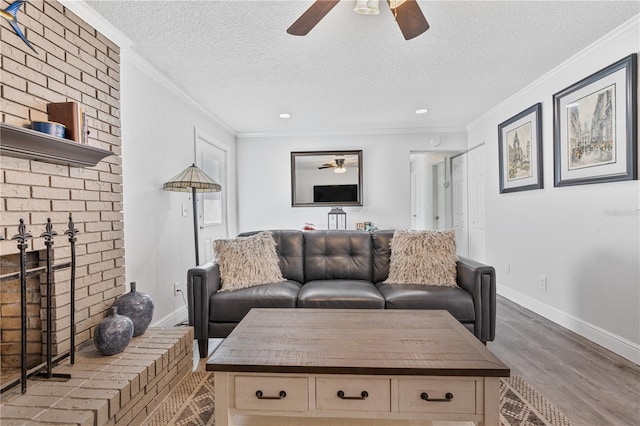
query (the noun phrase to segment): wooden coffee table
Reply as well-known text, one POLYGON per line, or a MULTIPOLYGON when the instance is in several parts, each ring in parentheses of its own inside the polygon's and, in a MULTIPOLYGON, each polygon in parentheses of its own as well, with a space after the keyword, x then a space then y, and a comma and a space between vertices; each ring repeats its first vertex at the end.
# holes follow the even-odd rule
POLYGON ((277 424, 265 417, 296 418, 294 425, 315 424, 321 418, 381 419, 388 425, 393 421, 426 421, 436 420, 476 422, 480 425, 498 425, 499 377, 509 376, 510 370, 464 327, 446 311, 398 310, 253 309, 216 350, 207 363, 206 370, 215 372, 215 426, 247 424, 277 424))

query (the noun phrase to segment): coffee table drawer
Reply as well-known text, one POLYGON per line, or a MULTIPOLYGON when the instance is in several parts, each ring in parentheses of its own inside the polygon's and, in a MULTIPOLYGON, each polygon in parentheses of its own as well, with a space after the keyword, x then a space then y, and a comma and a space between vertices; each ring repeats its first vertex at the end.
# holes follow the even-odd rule
POLYGON ((438 379, 407 379, 399 379, 399 411, 404 412, 458 413, 475 413, 476 409, 476 380, 463 378, 463 379, 454 378, 438 379))
POLYGON ((249 376, 235 376, 235 406, 239 409, 274 411, 306 411, 309 407, 308 384, 308 378, 304 377, 249 376))
POLYGON ((380 411, 389 412, 391 404, 390 387, 390 379, 367 378, 329 377, 318 377, 316 380, 316 405, 318 410, 368 411, 380 411))

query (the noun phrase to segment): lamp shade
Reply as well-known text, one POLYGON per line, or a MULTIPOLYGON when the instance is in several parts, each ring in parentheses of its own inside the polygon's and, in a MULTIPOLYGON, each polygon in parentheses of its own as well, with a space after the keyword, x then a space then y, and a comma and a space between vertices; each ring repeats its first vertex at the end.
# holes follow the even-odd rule
POLYGON ((169 191, 186 192, 191 192, 195 189, 195 192, 221 192, 221 185, 217 183, 204 172, 194 164, 193 164, 187 168, 164 184, 162 188, 169 191))
POLYGON ((183 192, 192 192, 193 214, 194 237, 195 245, 195 257, 196 265, 199 265, 199 252, 198 233, 197 210, 196 193, 213 192, 220 192, 222 188, 220 184, 217 183, 199 168, 193 164, 174 177, 163 185, 163 189, 170 191, 183 192))

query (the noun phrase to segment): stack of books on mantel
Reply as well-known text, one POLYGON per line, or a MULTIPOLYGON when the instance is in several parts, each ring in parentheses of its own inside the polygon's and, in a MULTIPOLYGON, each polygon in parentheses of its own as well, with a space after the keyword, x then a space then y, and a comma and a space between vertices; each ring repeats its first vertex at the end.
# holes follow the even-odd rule
POLYGON ((51 103, 47 104, 47 109, 49 121, 60 123, 66 127, 66 139, 72 140, 84 144, 88 144, 88 133, 89 135, 86 116, 80 105, 75 102, 63 102, 59 103, 51 103))

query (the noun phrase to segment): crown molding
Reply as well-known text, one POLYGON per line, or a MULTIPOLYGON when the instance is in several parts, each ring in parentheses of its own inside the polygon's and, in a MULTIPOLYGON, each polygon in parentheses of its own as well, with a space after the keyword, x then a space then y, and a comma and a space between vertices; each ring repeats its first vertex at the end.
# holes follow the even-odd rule
POLYGON ((87 4, 84 0, 58 0, 59 3, 82 19, 107 38, 123 49, 130 48, 134 42, 101 15, 87 4))
POLYGON ((237 132, 218 117, 192 98, 185 92, 173 83, 171 80, 161 73, 152 65, 143 58, 137 53, 130 49, 121 50, 121 58, 136 67, 142 72, 162 86, 166 90, 178 98, 188 106, 214 122, 231 135, 237 138, 237 132))
POLYGON ((340 136, 375 135, 404 134, 410 134, 421 135, 426 134, 459 133, 457 132, 467 133, 466 127, 421 127, 419 128, 396 128, 374 129, 357 129, 337 131, 329 131, 271 132, 238 132, 236 135, 237 138, 261 138, 284 137, 317 137, 340 136))
POLYGON ((181 100, 190 107, 199 112, 214 122, 235 137, 237 132, 216 116, 192 98, 133 50, 134 42, 96 11, 92 8, 83 0, 57 0, 64 6, 74 13, 102 34, 120 47, 120 56, 129 62, 181 100))
POLYGON ((609 46, 614 45, 631 33, 640 29, 640 13, 633 17, 609 33, 599 39, 562 63, 529 84, 520 90, 469 123, 467 125, 465 131, 483 121, 496 112, 506 104, 517 98, 527 92, 540 83, 552 78, 571 66, 596 52, 609 46))
POLYGON ((58 0, 63 6, 71 11, 121 48, 120 56, 151 78, 189 106, 214 122, 234 137, 239 138, 299 137, 305 137, 357 135, 422 134, 466 132, 466 127, 399 128, 377 129, 365 129, 318 131, 286 132, 238 132, 202 105, 196 101, 141 56, 133 50, 134 42, 83 0, 58 0))

